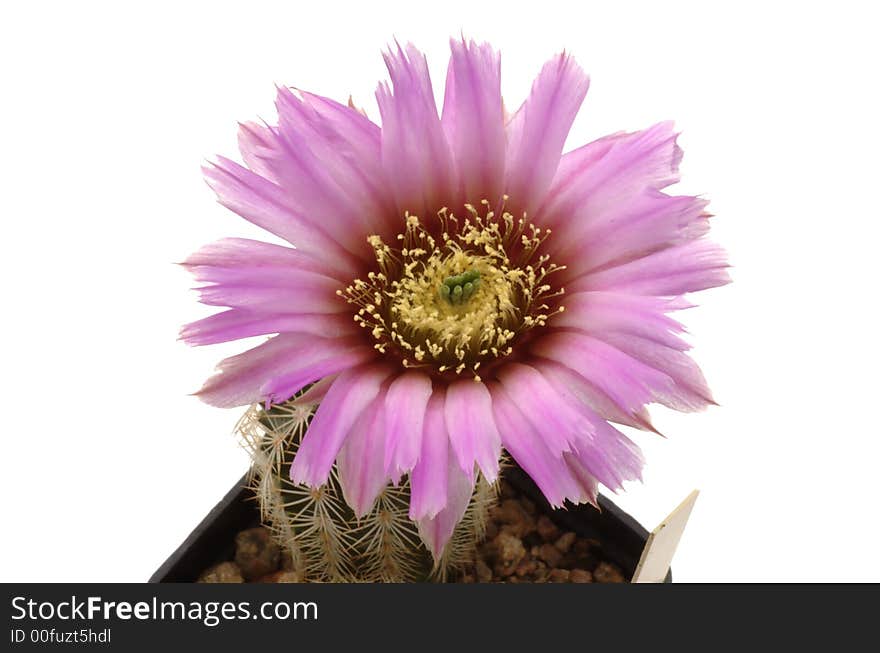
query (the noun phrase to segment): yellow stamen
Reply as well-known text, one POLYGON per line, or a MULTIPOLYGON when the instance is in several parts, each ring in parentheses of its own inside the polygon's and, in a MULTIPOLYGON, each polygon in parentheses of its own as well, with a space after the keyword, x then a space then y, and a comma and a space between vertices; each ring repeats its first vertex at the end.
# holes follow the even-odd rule
POLYGON ((492 359, 510 355, 514 339, 525 330, 545 325, 552 315, 563 310, 556 299, 564 293, 563 288, 553 292, 547 276, 564 268, 550 263, 548 255, 534 255, 551 232, 532 225, 524 215, 519 220, 506 211, 498 218, 484 199, 485 215, 466 204, 467 214, 462 220, 444 209, 438 212, 435 225, 427 225, 414 215, 405 214, 405 230, 395 238, 397 247, 391 247, 375 234, 367 239, 374 252, 379 271, 369 272, 366 280, 356 279, 340 294, 359 308, 353 320, 370 331, 379 351, 385 354, 390 344, 400 352, 404 367, 431 365, 439 372, 470 373, 479 381, 478 368, 492 359), (552 311, 549 304, 558 304, 552 311))

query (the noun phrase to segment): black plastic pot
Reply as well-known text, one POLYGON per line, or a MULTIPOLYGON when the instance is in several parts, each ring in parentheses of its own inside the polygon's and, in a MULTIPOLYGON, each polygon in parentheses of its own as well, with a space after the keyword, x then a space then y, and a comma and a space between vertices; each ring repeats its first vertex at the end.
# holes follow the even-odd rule
MULTIPOLYGON (((194 582, 203 571, 214 564, 232 558, 235 535, 240 531, 258 525, 260 520, 259 511, 251 490, 247 488, 245 475, 225 496, 149 579, 151 583, 194 582)), ((589 505, 570 506, 565 509, 552 509, 529 477, 516 467, 505 470, 504 479, 536 503, 539 508, 560 526, 581 536, 600 540, 605 558, 617 564, 629 578, 634 572, 649 534, 639 523, 604 496, 599 497, 600 511, 589 505)), ((666 578, 666 582, 671 582, 671 571, 666 578)))

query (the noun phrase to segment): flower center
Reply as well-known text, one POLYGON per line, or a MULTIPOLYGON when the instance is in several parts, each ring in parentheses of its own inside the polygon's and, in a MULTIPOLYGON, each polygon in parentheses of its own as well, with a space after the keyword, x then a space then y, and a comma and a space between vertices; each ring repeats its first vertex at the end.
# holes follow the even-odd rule
POLYGON ((439 291, 442 298, 454 305, 458 305, 467 302, 479 284, 480 271, 476 270, 469 270, 459 275, 450 276, 445 279, 440 286, 439 291))
POLYGON ((537 253, 550 232, 534 226, 524 217, 517 219, 505 211, 498 218, 485 200, 483 214, 467 204, 468 215, 463 220, 442 209, 429 224, 412 215, 405 215, 405 228, 394 248, 375 235, 367 238, 375 253, 378 269, 338 293, 358 308, 353 320, 370 331, 379 352, 397 351, 405 367, 431 366, 439 373, 460 374, 468 370, 479 381, 479 367, 513 352, 514 339, 522 332, 544 324, 554 314, 565 309, 557 302, 564 289, 553 290, 547 276, 563 268, 549 262, 549 256, 537 253))

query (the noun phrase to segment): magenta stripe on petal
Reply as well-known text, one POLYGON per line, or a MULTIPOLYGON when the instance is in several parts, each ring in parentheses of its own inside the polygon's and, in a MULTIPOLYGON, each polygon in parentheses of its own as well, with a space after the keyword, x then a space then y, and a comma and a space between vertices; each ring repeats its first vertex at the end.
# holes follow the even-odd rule
POLYGON ((337 458, 337 466, 341 488, 346 501, 358 518, 365 516, 371 509, 377 498, 388 482, 382 462, 385 434, 384 409, 384 399, 380 393, 354 422, 337 458))
POLYGON ((578 503, 589 500, 592 496, 590 488, 585 488, 572 474, 562 456, 550 451, 541 436, 518 407, 516 401, 510 398, 499 384, 493 384, 492 390, 494 417, 501 432, 504 446, 521 468, 527 473, 540 489, 550 504, 555 507, 561 507, 566 499, 578 503))
POLYGON ((603 218, 607 213, 626 206, 645 189, 660 189, 678 180, 678 165, 681 159, 681 152, 676 143, 677 136, 671 122, 664 122, 638 132, 614 135, 589 144, 564 156, 545 203, 540 212, 551 227, 567 223, 575 228, 603 218))
POLYGON ((559 331, 547 335, 534 344, 533 350, 535 354, 557 362, 571 369, 602 390, 627 414, 631 414, 653 401, 656 395, 671 388, 673 382, 670 377, 630 356, 604 341, 582 333, 559 331))
POLYGON ((650 416, 646 408, 633 409, 620 405, 605 392, 573 370, 559 363, 546 359, 535 359, 532 363, 560 394, 572 393, 577 399, 590 407, 598 414, 607 420, 635 428, 657 432, 651 423, 650 416))
POLYGON ((728 266, 724 249, 710 241, 701 239, 678 246, 666 249, 633 261, 586 275, 568 285, 568 289, 573 292, 585 290, 611 290, 635 294, 673 296, 724 285, 730 281, 727 270, 728 266))
POLYGON ((277 270, 214 268, 201 267, 194 272, 203 280, 210 280, 209 284, 195 288, 199 295, 199 301, 207 305, 231 307, 270 313, 281 313, 293 311, 300 313, 323 313, 327 314, 349 312, 345 301, 335 294, 340 287, 338 281, 322 275, 300 270, 277 270))
POLYGON ((543 201, 561 159, 564 143, 589 86, 589 78, 568 54, 564 53, 555 57, 545 65, 533 84, 530 95, 511 119, 507 127, 508 140, 505 189, 517 211, 533 212, 543 201))
MULTIPOLYGON (((559 474, 564 466, 575 481, 571 486, 571 479, 565 475, 560 476, 565 492, 564 497, 577 502, 596 499, 594 489, 590 483, 584 485, 567 465, 570 460, 576 460, 587 469, 590 475, 610 489, 615 490, 621 487, 624 480, 639 479, 642 463, 641 453, 633 443, 570 393, 556 393, 553 388, 553 396, 548 409, 557 413, 567 412, 574 415, 572 422, 565 428, 574 435, 573 447, 564 453, 555 455, 555 450, 548 445, 545 433, 532 417, 532 410, 520 411, 543 441, 544 449, 528 445, 522 429, 512 432, 512 440, 505 431, 505 445, 518 462, 522 463, 511 447, 519 450, 520 457, 525 457, 535 468, 537 474, 559 474), (551 455, 554 463, 544 459, 545 454, 551 455)), ((559 500, 559 489, 548 479, 543 482, 549 486, 555 500, 559 500)), ((515 415, 506 405, 506 428, 511 427, 511 418, 515 415)), ((515 406, 518 401, 503 388, 504 393, 515 406)))
MULTIPOLYGON (((515 368, 523 380, 518 381, 505 371, 499 378, 504 395, 516 406, 529 406, 522 413, 550 455, 561 461, 567 452, 578 459, 598 481, 613 489, 620 487, 622 481, 636 477, 641 468, 641 455, 633 444, 570 393, 560 393, 536 370, 523 365, 515 364, 506 367, 515 368), (531 395, 522 394, 530 389, 536 392, 531 395), (565 448, 559 449, 562 440, 565 448)), ((543 452, 527 448, 514 434, 512 444, 520 448, 520 455, 537 457, 543 452)), ((576 496, 580 500, 587 500, 589 489, 577 484, 576 496)), ((510 425, 510 412, 508 407, 506 424, 510 425)), ((544 462, 544 467, 555 468, 544 462)))
POLYGON ((501 451, 501 438, 495 425, 492 412, 492 398, 485 385, 471 379, 454 381, 447 389, 445 409, 445 416, 451 444, 461 469, 472 478, 475 462, 488 481, 493 482, 497 478, 501 451))
POLYGON ((411 500, 409 514, 411 520, 433 519, 447 504, 448 481, 449 475, 448 465, 456 463, 449 460, 450 446, 444 412, 445 397, 441 390, 433 394, 428 404, 424 421, 420 457, 411 474, 411 500))
POLYGON ((599 508, 598 501, 598 488, 599 482, 580 461, 575 454, 569 453, 563 455, 564 462, 570 474, 575 478, 583 492, 583 497, 582 502, 587 502, 599 508))
POLYGON ((253 268, 258 267, 299 269, 332 277, 348 283, 348 279, 337 271, 324 259, 290 247, 244 238, 225 238, 205 245, 188 257, 182 265, 188 269, 197 270, 201 267, 228 268, 253 268))
POLYGON ((357 263, 363 259, 354 256, 312 219, 292 205, 290 194, 274 183, 223 157, 218 157, 217 163, 203 168, 205 179, 217 195, 220 203, 249 221, 306 251, 326 257, 332 257, 335 266, 350 277, 359 269, 357 263))
POLYGON ((231 309, 185 325, 181 330, 180 338, 188 344, 197 346, 218 343, 260 335, 273 334, 285 332, 308 334, 327 338, 345 338, 356 334, 358 328, 348 316, 324 314, 277 314, 257 312, 240 309, 231 309))
MULTIPOLYGON (((261 393, 261 387, 269 381, 299 368, 305 362, 335 357, 350 350, 349 361, 357 361, 356 350, 350 348, 358 346, 350 341, 319 338, 302 334, 281 334, 256 347, 237 355, 223 360, 218 366, 218 373, 211 377, 196 394, 207 403, 220 407, 240 406, 262 401, 268 398, 261 393)), ((361 346, 359 350, 369 352, 369 348, 361 346)), ((312 378, 305 382, 316 380, 312 378)))
POLYGON ((581 274, 605 267, 621 264, 676 245, 680 245, 703 236, 709 231, 709 219, 706 209, 708 202, 701 198, 689 196, 669 196, 659 191, 647 190, 629 202, 622 202, 602 220, 593 220, 572 239, 572 243, 589 244, 580 264, 581 270, 571 270, 581 274))
POLYGON ((566 240, 553 244, 553 254, 571 262, 564 275, 564 282, 606 268, 618 266, 673 246, 680 245, 704 236, 709 231, 709 216, 705 211, 708 203, 703 199, 687 196, 669 196, 659 191, 648 189, 630 199, 616 203, 601 215, 588 212, 589 220, 576 216, 565 226, 566 240))
POLYGON ((500 81, 500 56, 489 45, 452 39, 451 44, 452 52, 447 74, 442 123, 451 145, 466 201, 476 204, 485 198, 494 205, 501 198, 504 172, 506 139, 500 81))
POLYGON ((355 422, 378 394, 382 382, 391 372, 387 367, 359 367, 341 373, 326 394, 311 423, 291 466, 290 475, 293 482, 317 487, 326 482, 338 453, 355 422))
POLYGON ((672 387, 662 387, 657 389, 657 401, 673 409, 686 412, 701 410, 715 403, 704 377, 696 363, 685 353, 643 338, 610 333, 602 335, 604 340, 621 351, 671 379, 673 383, 672 387))
POLYGON ((420 455, 422 433, 426 407, 432 391, 432 383, 429 376, 418 372, 406 372, 392 381, 385 397, 386 433, 386 445, 384 453, 384 471, 393 479, 399 479, 401 475, 410 471, 416 463, 420 455))
MULTIPOLYGON (((299 354, 303 349, 305 338, 301 335, 282 334, 240 354, 222 360, 217 367, 218 373, 209 378, 196 394, 206 403, 220 407, 231 407, 245 405, 261 400, 259 389, 266 379, 282 372, 299 354)), ((336 351, 336 343, 328 343, 332 350, 336 351)))
POLYGON ((323 262, 298 250, 262 242, 244 239, 226 239, 205 246, 188 258, 182 265, 190 271, 198 282, 208 284, 197 288, 202 302, 210 305, 229 306, 267 314, 341 313, 348 310, 348 304, 335 294, 344 284, 336 275, 336 271, 323 262))
POLYGON ((369 361, 373 358, 371 349, 358 340, 336 340, 337 346, 333 352, 324 352, 319 348, 306 346, 299 357, 288 365, 287 369, 266 381, 260 388, 260 395, 263 400, 272 403, 280 403, 292 397, 304 387, 325 377, 369 361))
POLYGON ((393 189, 400 214, 406 211, 424 218, 430 217, 446 203, 455 186, 453 161, 451 152, 438 115, 426 59, 414 46, 408 44, 405 49, 398 45, 383 55, 391 78, 391 87, 385 83, 380 84, 376 94, 382 121, 382 148, 383 166, 389 179, 393 180, 393 189))
POLYGON ((420 535, 437 563, 441 560, 445 547, 458 524, 464 515, 473 492, 474 480, 460 470, 458 465, 451 460, 453 456, 450 450, 447 468, 448 477, 447 484, 448 489, 446 506, 432 518, 425 517, 417 522, 420 535))
POLYGON ((274 142, 276 138, 270 127, 249 121, 240 124, 238 139, 239 150, 247 167, 259 175, 277 184, 278 180, 272 170, 272 166, 269 162, 276 156, 274 142))
POLYGON ((333 142, 343 147, 344 153, 352 158, 362 170, 366 179, 374 185, 378 192, 387 183, 381 163, 381 128, 357 110, 326 97, 303 91, 299 91, 304 100, 324 120, 333 142))
POLYGON ((563 219, 567 219, 571 214, 558 211, 553 211, 549 209, 562 205, 571 210, 577 208, 577 202, 572 202, 579 188, 580 179, 587 171, 591 171, 616 144, 619 140, 632 137, 631 133, 617 132, 588 143, 562 155, 551 185, 551 189, 541 210, 542 221, 563 219))
POLYGON ((621 490, 625 481, 640 480, 643 458, 640 450, 635 444, 584 404, 575 400, 568 403, 580 413, 582 419, 593 425, 593 433, 588 437, 580 438, 575 451, 565 454, 571 459, 577 460, 594 478, 613 491, 621 490))
MULTIPOLYGON (((353 150, 347 139, 336 132, 333 123, 329 123, 310 102, 304 101, 288 88, 279 87, 276 102, 279 120, 278 129, 279 143, 284 153, 279 172, 281 185, 290 190, 300 207, 335 228, 347 228, 361 234, 373 233, 382 225, 392 206, 385 187, 375 185, 381 178, 371 178, 365 174, 365 167, 373 167, 381 161, 380 149, 376 146, 369 152, 362 149, 353 150)), ((350 110, 353 120, 364 120, 356 111, 350 110)), ((348 234, 339 234, 340 239, 348 234)))
POLYGON ((574 442, 582 435, 581 431, 592 429, 592 425, 581 421, 576 413, 563 402, 540 372, 532 366, 516 363, 504 365, 498 375, 498 379, 506 394, 519 406, 524 407, 524 412, 533 428, 544 439, 549 450, 561 458, 563 452, 571 450, 574 442))
POLYGON ((678 322, 667 316, 666 312, 688 308, 693 305, 680 298, 670 298, 642 296, 605 291, 589 291, 580 293, 566 294, 564 303, 565 311, 553 318, 554 328, 572 328, 598 337, 607 332, 615 332, 640 336, 680 350, 687 350, 690 346, 676 334, 684 333, 684 327, 678 322))

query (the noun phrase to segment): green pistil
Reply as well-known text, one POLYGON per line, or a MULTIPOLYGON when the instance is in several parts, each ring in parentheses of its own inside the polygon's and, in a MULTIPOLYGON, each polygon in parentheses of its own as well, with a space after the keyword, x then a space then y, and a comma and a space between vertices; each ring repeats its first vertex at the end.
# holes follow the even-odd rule
POLYGON ((474 270, 470 270, 457 275, 447 277, 440 286, 439 291, 442 297, 453 305, 460 305, 468 300, 472 295, 478 286, 480 275, 479 271, 474 270))

